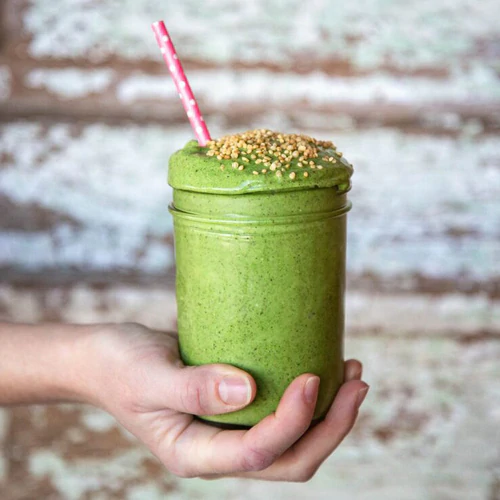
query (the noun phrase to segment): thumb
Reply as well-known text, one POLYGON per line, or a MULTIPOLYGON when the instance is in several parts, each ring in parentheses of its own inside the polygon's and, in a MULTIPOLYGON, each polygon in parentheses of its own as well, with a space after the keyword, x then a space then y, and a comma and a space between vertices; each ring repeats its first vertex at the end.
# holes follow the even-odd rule
POLYGON ((242 408, 247 405, 256 397, 256 384, 252 377, 244 371, 229 365, 215 364, 195 367, 187 366, 176 367, 170 374, 169 387, 166 396, 166 405, 170 408, 185 413, 197 415, 210 415, 231 412, 242 408))

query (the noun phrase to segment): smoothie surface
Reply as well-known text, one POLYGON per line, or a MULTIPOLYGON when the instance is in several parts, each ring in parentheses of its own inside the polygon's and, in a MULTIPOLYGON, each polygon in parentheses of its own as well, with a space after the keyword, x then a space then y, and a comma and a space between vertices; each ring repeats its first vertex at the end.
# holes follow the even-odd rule
POLYGON ((203 148, 194 140, 187 143, 185 147, 172 155, 169 165, 169 184, 175 189, 205 193, 229 194, 233 195, 253 192, 285 191, 303 189, 336 187, 340 194, 349 191, 353 167, 331 141, 317 140, 306 135, 277 133, 266 129, 257 129, 238 134, 229 135, 211 141, 203 148))

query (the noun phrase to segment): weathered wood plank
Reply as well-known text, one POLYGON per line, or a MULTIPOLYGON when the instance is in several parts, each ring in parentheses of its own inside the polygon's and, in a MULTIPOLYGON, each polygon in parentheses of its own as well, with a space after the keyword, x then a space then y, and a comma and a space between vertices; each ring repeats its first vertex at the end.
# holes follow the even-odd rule
POLYGON ((252 482, 243 484, 240 480, 204 481, 193 480, 185 481, 173 478, 141 447, 120 430, 109 416, 91 408, 71 406, 12 409, 11 444, 17 451, 11 462, 6 490, 0 486, 0 493, 36 492, 67 499, 94 498, 164 498, 169 492, 183 498, 230 499, 288 498, 398 500, 444 499, 469 500, 473 498, 494 500, 500 463, 500 408, 498 404, 498 388, 500 344, 497 340, 467 345, 441 339, 371 339, 367 337, 348 341, 347 355, 357 355, 365 361, 365 377, 372 387, 354 431, 320 470, 316 477, 306 485, 252 482))
MULTIPOLYGON (((447 132, 458 132, 471 120, 487 130, 497 130, 500 126, 496 118, 500 112, 500 81, 493 71, 489 78, 484 75, 455 75, 441 79, 425 77, 398 76, 382 73, 353 77, 329 76, 323 73, 298 74, 292 71, 278 74, 267 70, 205 69, 190 71, 190 79, 209 123, 220 120, 220 114, 225 121, 248 124, 257 116, 264 117, 270 108, 303 126, 309 125, 313 120, 316 127, 325 127, 332 123, 342 126, 378 124, 435 128, 447 132)), ((5 118, 40 116, 108 120, 132 119, 143 121, 161 121, 168 124, 185 122, 185 117, 173 84, 162 67, 153 73, 116 67, 91 69, 70 65, 57 68, 44 67, 43 63, 9 62, 0 66, 0 109, 5 118)))
POLYGON ((6 452, 8 436, 10 424, 10 412, 5 409, 0 409, 0 489, 2 484, 6 482, 9 473, 9 469, 8 465, 9 459, 8 455, 6 452))
POLYGON ((19 321, 139 321, 153 328, 174 329, 172 233, 166 209, 171 194, 165 182, 167 157, 192 136, 149 29, 150 21, 165 17, 214 135, 256 126, 300 131, 335 140, 356 166, 350 218, 347 311, 347 355, 362 358, 372 390, 355 431, 308 485, 175 480, 103 412, 76 406, 0 410, 0 498, 152 499, 170 497, 218 499, 298 498, 380 500, 497 500, 500 496, 499 402, 500 310, 500 120, 500 37, 497 0, 335 2, 287 0, 157 2, 152 0, 90 2, 31 0, 6 0, 0 7, 0 200, 0 319, 19 321))
POLYGON ((295 0, 283 2, 259 0, 248 3, 220 0, 203 4, 193 0, 161 5, 151 0, 143 0, 121 4, 109 0, 96 3, 61 0, 56 6, 41 0, 8 2, 7 48, 9 52, 36 58, 73 59, 77 58, 96 62, 109 61, 117 58, 134 61, 157 60, 157 49, 149 30, 151 21, 165 17, 183 56, 189 60, 206 61, 220 65, 237 62, 252 66, 264 64, 287 68, 300 60, 304 69, 322 66, 333 72, 365 72, 375 68, 387 68, 397 72, 429 73, 441 75, 466 66, 472 69, 478 61, 486 63, 493 62, 498 53, 497 3, 493 0, 484 0, 480 3, 469 0, 457 0, 452 3, 411 0, 403 4, 397 1, 376 0, 362 3, 347 3, 341 6, 323 0, 305 3, 295 0))
MULTIPOLYGON (((53 125, 19 122, 2 126, 0 138, 0 191, 5 209, 0 215, 1 241, 0 265, 36 272, 41 269, 79 269, 83 271, 127 271, 164 276, 173 265, 171 220, 166 208, 172 194, 166 183, 166 168, 169 155, 191 137, 186 127, 83 125, 57 124, 53 125)), ((413 290, 425 285, 429 290, 450 291, 450 285, 463 292, 483 290, 496 296, 498 291, 500 243, 500 143, 496 137, 465 130, 457 137, 406 133, 390 129, 372 129, 344 132, 309 129, 304 132, 334 140, 354 164, 356 170, 352 195, 354 209, 350 215, 348 268, 354 283, 381 283, 395 290, 413 290)), ((271 114, 263 125, 293 128, 271 114)), ((214 135, 224 131, 215 128, 214 135)))
MULTIPOLYGON (((95 285, 84 283, 51 285, 46 284, 23 285, 0 283, 0 320, 37 322, 46 321, 55 321, 89 323, 94 322, 141 322, 154 329, 171 330, 176 328, 176 307, 173 287, 159 284, 126 285, 115 283, 95 285)), ((346 331, 348 337, 374 336, 388 339, 445 336, 465 343, 490 339, 500 339, 500 300, 489 299, 484 293, 466 296, 457 293, 432 296, 423 294, 389 295, 348 290, 346 298, 346 331)))
MULTIPOLYGON (((240 481, 228 480, 215 482, 178 480, 166 473, 158 463, 107 415, 95 409, 80 406, 36 407, 3 411, 4 421, 9 420, 9 447, 4 462, 5 481, 0 486, 1 498, 27 498, 36 494, 68 499, 93 498, 163 498, 167 493, 189 498, 201 495, 208 500, 219 498, 250 500, 271 496, 295 499, 316 498, 407 500, 427 498, 462 500, 481 498, 495 500, 500 454, 500 410, 498 394, 500 343, 500 305, 478 296, 471 300, 451 295, 431 300, 427 297, 387 298, 356 294, 347 298, 348 331, 355 330, 356 335, 347 334, 346 356, 360 358, 365 364, 365 378, 372 387, 356 428, 310 483, 303 485, 245 483, 244 495, 240 481), (411 319, 425 314, 425 329, 416 330, 411 319), (496 334, 486 339, 480 334, 483 327, 496 328, 496 334), (464 331, 457 331, 456 325, 465 320, 464 331), (374 336, 373 326, 380 331, 374 336)), ((98 289, 84 287, 23 290, 1 286, 0 301, 3 319, 33 321, 48 319, 83 322, 94 321, 140 321, 152 327, 170 329, 175 321, 173 293, 161 288, 117 287, 98 289)))
POLYGON ((500 111, 499 77, 497 65, 499 33, 495 21, 495 0, 482 1, 480 6, 470 0, 437 6, 430 2, 411 2, 403 7, 397 2, 374 1, 362 7, 348 4, 342 8, 327 2, 308 3, 306 8, 294 0, 283 3, 258 1, 248 7, 219 0, 204 8, 192 0, 169 6, 167 10, 148 0, 132 3, 125 9, 110 1, 75 3, 68 0, 60 2, 57 11, 41 0, 10 2, 5 4, 3 52, 0 56, 0 112, 7 117, 41 115, 90 118, 180 121, 183 115, 149 29, 150 20, 166 15, 206 115, 222 113, 232 121, 251 118, 271 107, 300 122, 305 111, 317 113, 316 121, 346 117, 355 123, 433 125, 458 130, 468 118, 479 120, 485 127, 497 130, 499 125, 495 117, 500 111), (286 15, 271 15, 275 10, 286 11, 286 15))

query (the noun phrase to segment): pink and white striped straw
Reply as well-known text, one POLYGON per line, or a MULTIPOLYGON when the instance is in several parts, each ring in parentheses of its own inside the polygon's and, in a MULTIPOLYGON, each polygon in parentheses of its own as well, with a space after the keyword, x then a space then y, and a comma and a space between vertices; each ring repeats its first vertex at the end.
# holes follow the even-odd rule
POLYGON ((211 140, 211 138, 199 108, 173 44, 163 21, 158 21, 152 24, 152 28, 166 64, 170 72, 176 86, 178 93, 200 146, 205 146, 207 142, 211 140))

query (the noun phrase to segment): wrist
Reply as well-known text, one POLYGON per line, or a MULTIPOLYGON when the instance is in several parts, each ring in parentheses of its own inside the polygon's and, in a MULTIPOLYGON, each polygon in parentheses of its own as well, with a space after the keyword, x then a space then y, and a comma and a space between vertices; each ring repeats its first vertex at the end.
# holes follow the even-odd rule
POLYGON ((126 329, 126 325, 111 323, 98 324, 78 327, 71 343, 64 348, 67 349, 71 376, 65 383, 65 389, 74 401, 85 403, 110 411, 115 404, 117 397, 123 395, 123 387, 118 387, 130 367, 124 364, 120 347, 122 334, 126 329))
POLYGON ((39 342, 41 355, 43 359, 39 368, 39 393, 44 402, 64 402, 93 403, 92 364, 96 362, 94 354, 90 348, 90 340, 96 333, 100 327, 93 325, 53 324, 43 324, 45 325, 34 326, 36 338, 34 342, 39 342))
POLYGON ((92 373, 90 363, 92 355, 87 348, 87 339, 93 335, 96 329, 94 326, 50 324, 34 325, 1 323, 0 328, 0 344, 2 348, 2 362, 0 366, 0 405, 10 405, 65 402, 92 402, 91 384, 89 384, 89 377, 92 373))
POLYGON ((66 367, 68 375, 67 379, 61 382, 63 390, 72 401, 90 404, 103 408, 108 397, 106 393, 109 388, 109 372, 113 371, 112 362, 106 354, 106 342, 107 332, 112 330, 112 325, 108 324, 76 325, 74 334, 62 348, 66 353, 65 359, 67 359, 66 367))

